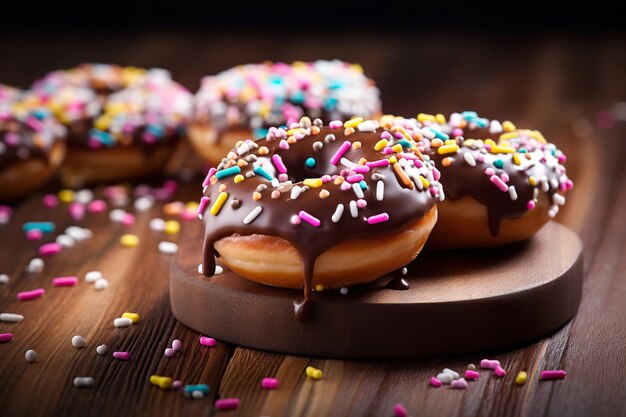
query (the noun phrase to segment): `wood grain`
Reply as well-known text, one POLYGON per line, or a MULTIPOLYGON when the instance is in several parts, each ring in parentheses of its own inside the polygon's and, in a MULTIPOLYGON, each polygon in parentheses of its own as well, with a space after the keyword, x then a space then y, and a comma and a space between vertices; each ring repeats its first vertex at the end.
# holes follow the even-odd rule
MULTIPOLYGON (((9 225, 0 226, 0 272, 11 275, 11 283, 0 286, 0 311, 25 314, 25 321, 15 324, 0 323, 0 332, 10 331, 16 336, 12 342, 0 345, 0 416, 83 416, 222 415, 212 408, 215 397, 241 397, 241 408, 224 415, 257 416, 390 416, 395 402, 403 403, 412 415, 549 416, 626 415, 623 377, 626 372, 626 259, 626 221, 626 170, 622 161, 626 147, 624 123, 602 129, 595 124, 596 115, 626 97, 626 43, 623 36, 521 38, 431 34, 405 36, 360 34, 359 39, 325 34, 294 36, 270 33, 251 38, 237 33, 220 34, 151 32, 130 37, 51 35, 43 43, 41 35, 0 36, 0 48, 9 59, 0 60, 0 81, 25 85, 46 70, 90 60, 165 66, 193 90, 200 76, 242 62, 271 58, 284 60, 340 57, 361 62, 381 87, 387 112, 407 114, 475 109, 487 116, 511 119, 540 129, 569 155, 568 170, 577 183, 559 219, 578 231, 584 242, 585 272, 582 303, 577 318, 550 336, 510 350, 484 353, 500 360, 509 373, 503 381, 485 373, 465 391, 428 388, 426 379, 446 367, 461 369, 482 357, 473 355, 424 361, 341 361, 279 355, 219 343, 215 348, 200 347, 197 334, 176 322, 169 310, 167 274, 170 257, 157 252, 156 245, 167 237, 147 230, 148 219, 163 215, 159 206, 137 216, 137 223, 129 229, 111 224, 105 215, 91 215, 79 224, 94 230, 94 238, 47 260, 43 274, 29 275, 23 271, 39 244, 24 240, 20 224, 30 220, 54 220, 60 229, 73 224, 64 206, 50 211, 41 209, 41 193, 14 206, 15 214, 9 225), (189 383, 207 383, 212 388, 208 399, 194 401, 149 385, 148 378, 153 373, 170 375, 189 383), (63 275, 80 275, 100 268, 110 281, 109 288, 99 293, 82 281, 76 288, 52 288, 51 278, 63 275), (115 329, 111 321, 127 310, 142 314, 141 323, 125 329, 115 329), (96 354, 95 346, 104 343, 112 350, 130 350, 133 358, 127 362, 96 354), (538 371, 555 368, 567 369, 569 375, 565 381, 539 382, 538 371), (42 300, 16 302, 16 292, 42 286, 48 291, 42 300), (137 233, 142 241, 138 248, 121 248, 118 237, 127 232, 137 233), (184 348, 175 358, 165 358, 162 351, 175 338, 181 338, 184 348), (83 390, 72 386, 73 376, 92 375, 97 386, 83 390), (269 392, 260 389, 260 378, 267 376, 280 378, 281 389, 269 392), (325 371, 322 381, 308 380, 302 370, 310 364, 325 371), (516 371, 529 370, 529 382, 520 388, 512 383, 516 371), (77 333, 87 337, 88 347, 78 351, 69 341, 77 333), (35 348, 41 360, 33 365, 24 361, 24 351, 35 348), (577 119, 590 122, 590 133, 571 128, 577 119)), ((184 201, 198 199, 199 187, 195 184, 183 187, 175 197, 184 201)))

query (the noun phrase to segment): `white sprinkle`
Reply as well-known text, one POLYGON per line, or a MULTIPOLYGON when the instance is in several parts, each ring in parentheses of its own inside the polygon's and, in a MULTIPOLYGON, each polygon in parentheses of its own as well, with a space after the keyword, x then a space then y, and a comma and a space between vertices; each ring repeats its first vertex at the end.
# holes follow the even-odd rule
POLYGON ((177 252, 178 250, 178 246, 176 243, 172 242, 165 241, 161 241, 158 245, 158 248, 159 252, 166 254, 173 254, 177 252))
POLYGON ((106 345, 102 344, 102 345, 97 346, 96 350, 97 354, 101 355, 105 355, 106 354, 108 349, 106 345))
POLYGON ((556 205, 563 206, 565 203, 565 198, 563 195, 556 193, 552 196, 553 203, 558 204, 556 205))
POLYGON ((384 183, 383 181, 379 181, 377 182, 376 193, 376 197, 377 201, 382 201, 384 197, 384 183))
POLYGON ((101 278, 97 280, 96 279, 94 286, 95 289, 98 290, 102 290, 107 288, 108 286, 108 282, 106 278, 101 278))
POLYGON ((89 387, 93 386, 95 382, 93 378, 91 377, 75 377, 73 381, 74 386, 79 387, 89 387))
POLYGON ((25 354, 25 359, 30 363, 36 362, 38 360, 38 356, 36 352, 33 350, 27 350, 25 354))
POLYGON ((334 223, 340 222, 339 221, 343 214, 344 208, 343 204, 338 204, 335 211, 332 216, 331 218, 334 223))
POLYGON ((215 269, 215 273, 213 274, 217 275, 222 274, 224 270, 222 269, 224 268, 218 265, 216 265, 215 269))
POLYGON ((549 185, 546 177, 545 177, 540 180, 541 187, 543 192, 548 192, 549 190, 549 185))
POLYGON ((420 130, 420 132, 421 134, 428 139, 433 139, 435 138, 435 134, 433 130, 432 131, 429 127, 425 127, 420 130))
POLYGON ((160 218, 154 218, 150 220, 149 225, 150 230, 159 232, 165 230, 165 220, 164 220, 160 218))
POLYGON ((355 166, 357 166, 359 165, 355 163, 344 157, 343 157, 340 159, 340 163, 345 166, 349 168, 351 168, 355 166))
POLYGON ((7 284, 10 280, 9 276, 6 274, 0 274, 0 284, 7 284))
POLYGON ((199 264, 197 270, 198 274, 203 274, 203 268, 202 264, 199 264))
POLYGON ((44 267, 44 261, 40 258, 33 258, 29 263, 27 267, 27 272, 35 274, 36 273, 40 273, 43 271, 44 267))
POLYGON ((538 188, 534 188, 533 191, 533 200, 537 200, 538 198, 538 188))
POLYGON ((241 146, 237 148, 237 154, 240 156, 249 151, 250 149, 247 143, 244 142, 241 146))
POLYGON ((272 187, 277 188, 280 184, 279 180, 277 179, 279 178, 273 178, 270 182, 270 185, 271 183, 272 187))
POLYGON ((134 203, 134 207, 136 211, 140 212, 144 212, 150 209, 154 204, 155 200, 153 196, 149 195, 145 196, 143 196, 136 199, 134 203))
POLYGON ((516 199, 517 201, 518 196, 516 191, 515 186, 509 186, 508 190, 511 200, 515 201, 516 199))
POLYGON ((452 382, 453 378, 453 375, 449 373, 445 373, 443 372, 441 373, 440 373, 435 377, 439 380, 444 384, 448 385, 452 382))
POLYGON ((456 372, 448 368, 446 368, 441 372, 451 374, 454 380, 455 379, 459 379, 460 377, 459 373, 456 372))
POLYGON ((244 218, 243 223, 247 225, 248 224, 252 223, 262 211, 262 206, 257 206, 244 218))
POLYGON ((552 205, 548 212, 549 217, 552 218, 556 217, 559 211, 559 206, 555 205, 552 205))
POLYGON ((357 198, 364 198, 363 190, 362 189, 359 183, 358 182, 352 184, 352 188, 357 198))
POLYGON ((67 248, 72 247, 76 244, 76 240, 72 237, 68 235, 64 234, 61 234, 56 237, 55 241, 61 245, 62 246, 67 248))
POLYGON ((343 295, 347 295, 348 293, 348 288, 346 287, 342 287, 340 290, 340 294, 343 295))
POLYGON ((467 162, 467 164, 473 167, 477 166, 476 165, 476 162, 471 152, 464 152, 463 156, 465 161, 467 162))
POLYGON ((401 271, 401 274, 404 275, 402 276, 407 275, 408 271, 409 270, 405 267, 403 267, 401 271))
POLYGON ((557 189, 559 185, 558 182, 559 181, 555 178, 551 178, 549 182, 550 185, 552 189, 557 189))
POLYGON ((204 397, 204 395, 202 391, 198 390, 193 390, 191 396, 195 399, 200 399, 204 397))
POLYGON ((66 228, 65 233, 66 234, 73 238, 77 241, 80 241, 91 238, 93 234, 91 230, 77 226, 68 226, 70 227, 66 228))
POLYGON ((87 189, 81 189, 74 194, 74 201, 83 204, 87 204, 93 200, 94 196, 94 194, 91 190, 87 189))
POLYGON ((299 186, 295 185, 291 190, 290 197, 290 199, 294 200, 298 198, 302 191, 302 188, 299 186))
POLYGON ((19 322, 23 320, 24 316, 19 314, 9 313, 1 313, 0 316, 0 321, 5 322, 19 322))
POLYGON ((363 122, 358 124, 357 127, 360 132, 374 132, 377 128, 378 127, 376 122, 372 120, 367 120, 363 122))
POLYGON ((358 209, 356 201, 352 200, 351 200, 349 204, 350 212, 352 217, 355 218, 358 216, 358 209))
POLYGON ((114 319, 113 323, 115 327, 128 327, 132 325, 132 321, 130 318, 126 318, 122 317, 123 318, 118 318, 114 319))
POLYGON ((116 223, 120 223, 123 219, 125 217, 126 213, 124 210, 120 209, 113 209, 109 214, 109 218, 112 222, 116 223))
POLYGON ((82 336, 76 335, 77 336, 73 336, 71 340, 72 345, 77 348, 84 348, 86 345, 86 341, 82 336))
POLYGON ((489 132, 492 134, 497 134, 502 132, 503 130, 503 128, 501 124, 498 120, 492 120, 490 123, 489 132))
POLYGON ((99 271, 90 271, 86 273, 84 278, 86 282, 91 283, 92 283, 103 277, 102 273, 99 271))

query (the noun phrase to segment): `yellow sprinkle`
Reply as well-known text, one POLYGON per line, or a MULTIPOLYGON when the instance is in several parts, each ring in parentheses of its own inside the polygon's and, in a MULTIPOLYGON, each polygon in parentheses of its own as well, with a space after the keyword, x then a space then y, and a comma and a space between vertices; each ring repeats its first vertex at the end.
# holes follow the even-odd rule
POLYGON ((320 178, 314 178, 310 179, 305 179, 303 182, 303 184, 311 188, 316 188, 321 186, 322 184, 322 179, 320 178))
POLYGON ((364 71, 361 65, 355 63, 350 65, 351 69, 359 73, 363 74, 364 71))
POLYGON ((442 165, 445 167, 447 167, 451 165, 452 163, 452 158, 448 157, 447 157, 442 160, 442 165))
POLYGON ((353 141, 352 148, 353 150, 357 150, 361 148, 362 145, 360 141, 355 141, 354 143, 353 141))
POLYGON ((133 234, 125 234, 121 236, 120 241, 121 244, 126 247, 135 247, 139 245, 140 240, 138 236, 133 234))
POLYGON ((515 152, 515 148, 511 147, 512 146, 500 145, 496 145, 491 147, 491 153, 513 153, 515 152))
POLYGON ((342 176, 337 176, 333 182, 335 185, 339 185, 345 181, 344 177, 342 176))
POLYGON ((455 144, 456 145, 445 145, 438 148, 438 153, 441 154, 445 154, 454 153, 458 152, 459 148, 459 146, 455 144))
POLYGON ((243 181, 244 180, 244 176, 240 174, 239 174, 234 177, 234 181, 235 183, 239 183, 243 181))
POLYGON ((397 144, 393 146, 392 149, 395 153, 401 153, 403 149, 402 150, 402 145, 398 144, 397 144))
POLYGON ((510 139, 516 138, 520 135, 519 134, 518 132, 508 132, 510 133, 505 133, 500 135, 499 140, 500 142, 509 140, 510 139))
POLYGON ((109 126, 111 121, 111 117, 107 116, 101 116, 95 121, 94 126, 95 128, 100 130, 104 130, 108 129, 109 126))
POLYGON ((397 163, 397 159, 395 155, 393 156, 392 156, 388 159, 390 164, 394 164, 397 163))
POLYGON ((322 284, 317 284, 315 287, 315 291, 320 292, 324 290, 324 285, 322 284))
POLYGON ((185 205, 186 209, 189 211, 195 211, 198 209, 199 203, 195 201, 188 201, 185 205))
POLYGON ((296 129, 291 129, 287 131, 287 134, 290 136, 292 136, 296 134, 297 133, 305 133, 305 130, 302 128, 294 128, 296 129))
POLYGON ((515 381, 517 385, 523 385, 526 383, 527 379, 527 372, 523 371, 520 371, 516 377, 515 381))
POLYGON ((356 162, 360 165, 364 165, 369 161, 365 158, 360 158, 358 162, 356 162))
POLYGON ((322 189, 319 194, 319 197, 323 199, 329 197, 330 193, 328 190, 322 189))
POLYGON ((521 161, 519 155, 519 153, 514 153, 513 158, 515 164, 519 166, 520 164, 521 166, 521 161))
POLYGON ((535 131, 523 131, 527 133, 528 137, 529 136, 544 144, 548 143, 547 142, 542 133, 537 130, 533 130, 535 131))
MULTIPOLYGON (((238 148, 244 144, 244 141, 240 140, 236 142, 235 147, 236 148, 238 148)), ((232 154, 236 159, 237 155, 237 154, 233 152, 229 152, 228 156, 230 159, 232 154)))
POLYGON ((497 146, 497 143, 491 139, 487 138, 488 139, 484 139, 484 144, 493 147, 497 146))
POLYGON ((452 145, 456 144, 456 140, 452 139, 448 139, 444 141, 444 144, 447 145, 452 145))
POLYGON ((429 187, 430 186, 430 182, 425 178, 422 176, 419 177, 421 181, 423 186, 425 189, 429 187))
POLYGON ((436 115, 435 118, 438 124, 443 125, 446 123, 446 119, 444 115, 440 113, 436 115))
POLYGON ((386 139, 381 139, 375 144, 374 148, 376 151, 380 151, 381 150, 387 146, 388 142, 386 139))
POLYGON ((344 123, 344 128, 354 128, 364 121, 365 120, 361 117, 356 117, 344 123))
POLYGON ((431 115, 432 114, 419 113, 417 116, 418 121, 422 123, 426 121, 428 121, 435 122, 436 120, 435 116, 431 115))
POLYGON ((511 122, 509 121, 505 121, 502 123, 502 127, 505 132, 511 132, 515 130, 516 130, 516 126, 511 122))
POLYGON ((156 375, 152 375, 149 380, 152 385, 158 386, 162 389, 170 389, 172 385, 172 378, 163 376, 156 375))
POLYGON ((132 322, 134 323, 138 323, 140 319, 140 315, 136 313, 128 312, 124 312, 121 317, 131 319, 132 322))
POLYGON ((210 210, 210 214, 214 216, 216 216, 220 211, 224 203, 228 197, 228 193, 224 192, 221 192, 213 205, 210 210))
POLYGON ((529 179, 529 183, 531 186, 535 186, 537 183, 536 179, 532 176, 530 176, 529 179))
POLYGON ((73 191, 68 189, 64 189, 64 190, 59 191, 58 196, 59 200, 64 203, 69 203, 73 201, 74 199, 74 193, 73 191))
POLYGON ((253 199, 256 201, 260 200, 262 197, 262 195, 258 192, 254 192, 253 195, 253 199))
POLYGON ((258 151, 260 155, 265 155, 269 153, 269 149, 265 146, 261 146, 258 151))
POLYGON ((463 145, 467 147, 471 147, 475 142, 475 139, 466 139, 463 143, 463 145))
POLYGON ((306 375, 311 378, 317 380, 318 380, 322 379, 323 375, 322 371, 318 369, 311 366, 307 366, 305 370, 306 375))
POLYGON ((165 222, 165 228, 164 230, 166 234, 177 234, 180 230, 180 224, 178 221, 174 220, 169 220, 165 222))

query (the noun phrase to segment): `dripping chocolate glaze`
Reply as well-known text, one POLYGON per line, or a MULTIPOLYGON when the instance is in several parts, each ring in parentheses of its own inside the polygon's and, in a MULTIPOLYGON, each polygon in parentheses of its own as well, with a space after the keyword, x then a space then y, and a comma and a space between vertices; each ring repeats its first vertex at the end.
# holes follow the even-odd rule
MULTIPOLYGON (((357 218, 350 216, 349 201, 358 199, 352 189, 343 191, 331 181, 302 193, 297 199, 291 200, 289 190, 276 199, 270 197, 273 188, 266 179, 258 175, 235 184, 232 176, 221 180, 207 188, 204 195, 210 198, 203 220, 205 224, 203 271, 206 276, 212 276, 215 269, 215 252, 214 243, 220 239, 234 234, 241 235, 259 234, 280 237, 293 245, 300 257, 303 277, 304 298, 294 303, 297 320, 307 320, 312 308, 310 302, 315 261, 325 251, 346 240, 378 236, 397 232, 417 218, 424 216, 435 204, 435 199, 430 192, 406 188, 398 179, 391 166, 373 169, 363 175, 369 187, 363 191, 367 206, 359 210, 357 218), (208 210, 219 194, 219 184, 227 183, 229 196, 218 215, 210 215, 208 210), (290 218, 302 210, 321 220, 321 226, 315 227, 303 221, 298 226, 291 223, 290 218), (383 202, 375 200, 376 182, 370 178, 375 174, 382 175, 385 189, 383 202), (389 214, 389 221, 370 225, 365 218, 384 212, 389 214), (242 220, 257 206, 264 208, 261 213, 252 223, 245 225, 242 220), (344 213, 338 223, 332 222, 331 217, 339 203, 344 204, 344 213), (259 201, 252 200, 252 194, 260 184, 269 186, 259 201), (319 197, 320 191, 325 189, 331 193, 325 200, 319 197), (241 202, 236 209, 231 206, 233 199, 241 202)), ((381 129, 370 133, 359 132, 346 136, 343 129, 331 129, 323 126, 319 134, 309 136, 291 145, 289 150, 279 149, 280 138, 272 141, 262 140, 255 143, 269 148, 269 158, 274 153, 280 155, 288 171, 289 180, 296 183, 308 178, 318 178, 325 174, 332 175, 340 173, 344 166, 331 164, 330 159, 345 141, 361 142, 362 146, 357 150, 350 148, 343 156, 356 163, 361 157, 373 162, 384 157, 382 153, 374 150, 374 144, 380 140, 381 129), (315 158, 317 165, 311 169, 305 167, 305 160, 309 157, 315 158), (312 146, 317 140, 325 144, 320 151, 314 151, 312 146), (336 140, 329 143, 324 143, 327 134, 335 134, 336 140)), ((242 171, 243 176, 254 168, 250 162, 242 171)), ((243 159, 251 153, 258 155, 258 148, 252 152, 242 155, 243 159)))
MULTIPOLYGON (((497 159, 503 160, 503 168, 498 168, 491 162, 477 162, 475 167, 470 166, 464 159, 464 154, 468 152, 475 157, 481 154, 479 150, 461 146, 458 152, 454 154, 439 154, 436 148, 425 148, 422 153, 429 155, 441 172, 441 181, 447 198, 454 201, 464 197, 470 197, 486 207, 488 215, 490 233, 494 236, 498 235, 501 221, 505 218, 516 219, 528 212, 527 202, 534 199, 533 193, 536 187, 541 193, 541 185, 532 186, 529 182, 529 176, 533 176, 538 182, 542 178, 559 181, 560 175, 555 168, 551 168, 541 161, 544 152, 539 149, 528 150, 532 160, 527 160, 524 154, 520 154, 524 160, 520 167, 514 163, 512 153, 497 154, 497 159), (508 192, 503 192, 490 182, 490 176, 483 172, 488 168, 493 168, 498 176, 505 172, 509 175, 509 181, 507 185, 514 185, 517 193, 517 200, 512 200, 508 192), (452 163, 446 167, 441 162, 446 158, 451 158, 452 163)), ((485 139, 490 138, 497 142, 500 134, 492 134, 486 129, 474 129, 465 131, 465 138, 485 139)), ((558 189, 550 187, 548 195, 551 199, 558 189)))

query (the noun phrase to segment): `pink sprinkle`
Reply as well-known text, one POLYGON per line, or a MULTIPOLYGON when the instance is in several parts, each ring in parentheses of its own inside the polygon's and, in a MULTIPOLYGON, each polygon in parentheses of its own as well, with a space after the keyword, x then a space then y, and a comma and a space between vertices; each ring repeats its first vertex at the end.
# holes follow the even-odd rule
POLYGON ((73 219, 78 221, 83 219, 85 215, 85 205, 81 203, 75 202, 74 202, 70 204, 68 208, 70 215, 73 219))
POLYGON ((163 182, 163 187, 172 193, 173 193, 177 190, 179 186, 177 181, 172 179, 169 179, 163 182))
POLYGON ((58 197, 52 194, 48 194, 43 197, 42 201, 45 207, 50 208, 56 207, 59 202, 58 197))
POLYGON ((288 180, 288 175, 286 174, 279 174, 278 176, 279 182, 287 182, 288 180))
POLYGON ((357 202, 357 207, 360 209, 364 209, 367 205, 367 201, 363 199, 358 199, 357 202))
POLYGON ((289 149, 289 145, 287 141, 283 139, 281 139, 281 141, 279 143, 279 148, 284 150, 288 150, 289 149))
POLYGON ((429 381, 429 384, 434 387, 437 388, 441 387, 443 384, 440 380, 435 377, 431 377, 429 381))
POLYGON ((535 208, 536 204, 534 200, 529 200, 527 204, 527 209, 529 210, 533 210, 535 208))
POLYGON ((450 384, 451 388, 456 389, 465 389, 468 387, 468 383, 467 382, 464 378, 459 378, 461 379, 453 380, 450 384))
POLYGON ((416 155, 409 153, 400 153, 399 155, 403 158, 415 161, 419 160, 419 159, 416 155))
POLYGON ((196 219, 197 217, 197 212, 196 214, 193 210, 189 210, 185 209, 180 214, 181 219, 184 220, 189 220, 196 219))
POLYGON ((0 333, 0 343, 5 343, 10 342, 13 338, 13 334, 9 333, 0 333))
POLYGON ((55 243, 49 243, 40 246, 39 251, 40 255, 45 256, 57 254, 61 252, 62 248, 61 244, 55 243))
POLYGON ((172 387, 174 389, 181 389, 182 387, 182 382, 179 380, 175 380, 174 382, 173 380, 172 387))
POLYGON ((37 229, 31 229, 26 232, 25 235, 28 240, 38 240, 42 238, 43 237, 43 233, 41 230, 37 229))
POLYGON ((206 207, 209 202, 209 197, 205 196, 203 196, 200 200, 199 205, 197 210, 197 214, 199 215, 203 215, 204 212, 206 207))
POLYGON ((482 163, 486 160, 485 159, 483 155, 482 154, 478 154, 480 155, 475 156, 476 161, 482 163))
POLYGON ((88 211, 95 214, 104 212, 107 208, 107 203, 103 200, 100 199, 96 200, 90 201, 87 207, 88 211))
POLYGON ((112 356, 116 359, 122 360, 126 361, 130 359, 130 353, 128 352, 113 352, 112 356))
POLYGON ((394 150, 390 147, 388 146, 383 149, 383 153, 384 155, 388 155, 394 153, 394 150))
POLYGON ((392 137, 390 133, 387 131, 383 131, 380 136, 381 139, 388 139, 392 137))
POLYGON ((568 179, 566 182, 566 184, 567 190, 571 190, 572 189, 574 185, 572 180, 568 179))
POLYGON ((215 404, 215 408, 218 410, 228 410, 235 409, 239 406, 240 402, 241 401, 237 398, 225 398, 217 400, 216 400, 215 404))
POLYGON ((501 378, 505 376, 506 375, 506 371, 499 365, 498 364, 494 370, 494 372, 496 376, 501 378))
POLYGON ((384 167, 389 165, 389 160, 387 159, 381 159, 381 160, 369 162, 366 163, 366 166, 371 167, 369 168, 384 167))
POLYGON ((403 134, 400 132, 395 132, 394 131, 393 136, 398 139, 402 139, 403 138, 403 134))
POLYGON ((564 154, 562 154, 558 156, 558 162, 562 164, 566 163, 567 159, 566 155, 564 154))
POLYGON ((44 293, 45 295, 45 291, 43 288, 40 288, 29 291, 18 292, 17 296, 18 300, 22 301, 35 299, 41 297, 44 293))
POLYGON ((484 369, 494 369, 498 366, 500 366, 500 362, 497 360, 482 359, 480 363, 480 367, 484 369))
POLYGON ((212 167, 213 168, 210 168, 202 184, 202 187, 204 187, 210 184, 210 180, 216 172, 217 171, 216 168, 212 167))
POLYGON ((322 183, 327 183, 329 182, 333 179, 330 175, 326 174, 321 177, 322 181, 322 183))
POLYGON ((432 171, 433 173, 433 178, 435 181, 439 181, 441 174, 439 170, 433 167, 432 171))
POLYGON ((311 215, 305 211, 300 211, 298 215, 301 219, 315 227, 319 227, 321 224, 320 220, 311 215))
POLYGON ((495 186, 501 190, 501 191, 506 192, 508 191, 508 187, 505 182, 504 182, 496 175, 492 175, 490 178, 490 180, 495 186))
POLYGON ((78 284, 78 278, 74 276, 68 276, 66 277, 58 277, 53 279, 52 282, 54 286, 74 286, 78 284))
POLYGON ((546 370, 541 372, 540 377, 541 380, 546 380, 563 379, 567 376, 567 372, 563 370, 546 370))
POLYGON ((351 169, 353 172, 358 173, 360 174, 369 172, 370 171, 370 167, 366 165, 356 165, 351 168, 351 169))
POLYGON ((346 181, 345 181, 341 183, 340 188, 342 191, 346 191, 352 189, 351 184, 346 181))
POLYGON ((263 389, 271 390, 276 389, 279 387, 279 380, 275 378, 263 378, 261 385, 263 389))
POLYGON ((401 404, 397 403, 398 404, 395 404, 393 409, 394 411, 394 416, 397 417, 407 417, 408 415, 408 413, 405 407, 401 404))
POLYGON ((364 178, 364 176, 360 174, 354 174, 346 177, 346 181, 349 183, 356 183, 362 181, 364 178))
POLYGON ((463 135, 463 130, 459 128, 454 128, 452 132, 453 137, 455 137, 455 138, 463 135))
POLYGON ((493 168, 489 167, 485 169, 484 173, 489 176, 491 176, 495 174, 495 170, 493 168))
POLYGON ((509 175, 505 172, 501 174, 500 177, 503 182, 508 183, 509 181, 509 175))
POLYGON ((334 120, 329 123, 329 127, 332 129, 338 129, 342 127, 343 125, 344 124, 340 121, 338 120, 334 120))
POLYGON ((164 352, 164 355, 167 357, 174 357, 176 353, 176 351, 172 348, 166 348, 164 352))
POLYGON ((337 165, 345 153, 350 149, 351 145, 352 145, 350 141, 345 141, 336 152, 330 160, 331 165, 337 165))
POLYGON ((122 224, 125 226, 129 227, 133 225, 135 222, 135 217, 132 213, 126 212, 125 212, 122 218, 121 223, 122 224))
POLYGON ((468 379, 473 380, 477 380, 479 377, 479 373, 470 369, 467 369, 465 372, 465 378, 468 379))
POLYGON ((200 338, 200 344, 204 346, 207 346, 212 347, 216 345, 216 340, 213 338, 202 336, 200 338))
POLYGON ((180 351, 182 348, 182 342, 178 339, 174 339, 172 343, 172 349, 176 351, 180 351))
POLYGON ((368 224, 374 224, 384 222, 389 220, 389 215, 386 213, 382 213, 377 215, 371 216, 367 219, 368 224))
POLYGON ((272 155, 272 160, 274 164, 279 172, 280 173, 287 173, 287 169, 283 162, 281 157, 277 154, 272 155))
POLYGON ((287 132, 282 128, 280 128, 275 131, 275 136, 278 138, 283 138, 287 136, 287 132))

